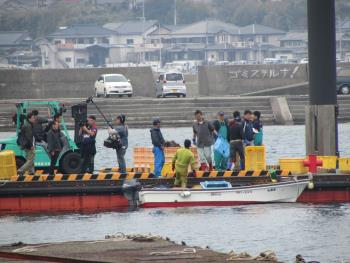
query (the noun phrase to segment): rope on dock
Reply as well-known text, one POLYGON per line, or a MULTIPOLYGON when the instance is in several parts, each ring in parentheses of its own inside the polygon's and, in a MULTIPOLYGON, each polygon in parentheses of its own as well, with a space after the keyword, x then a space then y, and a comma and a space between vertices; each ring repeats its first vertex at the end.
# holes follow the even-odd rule
POLYGON ((108 235, 105 236, 105 239, 116 241, 122 241, 129 240, 143 242, 151 242, 157 240, 166 240, 166 239, 158 235, 146 234, 148 235, 142 234, 125 234, 121 232, 117 232, 116 234, 108 235))
POLYGON ((172 251, 156 252, 150 252, 150 255, 153 256, 163 256, 174 255, 189 254, 193 254, 197 253, 196 249, 194 248, 184 248, 183 250, 179 251, 172 251))
POLYGON ((229 255, 231 257, 227 258, 227 261, 237 261, 248 260, 263 261, 278 262, 278 260, 275 253, 273 251, 269 250, 268 251, 262 252, 258 255, 259 256, 254 257, 249 254, 250 253, 244 252, 238 254, 233 251, 230 252, 229 255))

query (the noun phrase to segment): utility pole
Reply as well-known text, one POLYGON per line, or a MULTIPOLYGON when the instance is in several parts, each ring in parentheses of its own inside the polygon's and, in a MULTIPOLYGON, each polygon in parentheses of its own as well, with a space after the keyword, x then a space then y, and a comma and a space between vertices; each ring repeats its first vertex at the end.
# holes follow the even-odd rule
POLYGON ((161 69, 162 65, 162 40, 160 32, 160 21, 158 25, 159 42, 160 47, 159 50, 159 66, 161 69))
POLYGON ((339 27, 338 25, 339 29, 339 46, 340 60, 342 60, 342 56, 343 58, 342 53, 342 21, 340 17, 339 18, 339 27))
POLYGON ((174 26, 178 25, 177 24, 177 0, 174 0, 174 26))

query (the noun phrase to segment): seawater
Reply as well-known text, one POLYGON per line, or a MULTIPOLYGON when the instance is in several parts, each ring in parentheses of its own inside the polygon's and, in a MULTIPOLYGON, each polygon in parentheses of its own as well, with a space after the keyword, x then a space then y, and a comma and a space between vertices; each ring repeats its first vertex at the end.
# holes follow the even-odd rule
MULTIPOLYGON (((297 204, 272 204, 226 207, 216 207, 153 209, 141 209, 131 212, 109 212, 94 214, 34 215, 8 216, 0 217, 0 244, 6 244, 21 241, 27 243, 54 242, 73 240, 82 240, 103 239, 106 234, 112 234, 117 232, 132 233, 151 233, 166 236, 177 242, 184 241, 189 245, 209 246, 218 251, 228 252, 232 249, 237 252, 245 251, 254 255, 262 251, 271 249, 276 252, 279 259, 286 262, 292 262, 296 254, 302 254, 308 261, 317 260, 321 262, 350 262, 350 204, 336 204, 316 205, 295 203, 297 204)), ((264 130, 264 142, 266 146, 267 160, 269 164, 277 163, 279 157, 294 157, 303 156, 305 152, 305 143, 304 126, 266 126, 264 130)), ((114 151, 103 147, 102 143, 107 135, 107 131, 100 128, 97 143, 98 153, 96 157, 96 168, 116 166, 116 157, 114 151)), ((151 146, 149 129, 130 129, 129 148, 126 157, 128 166, 132 166, 132 148, 136 146, 151 146)), ((163 128, 165 140, 174 140, 179 143, 192 136, 192 128, 163 128)), ((350 124, 340 124, 339 129, 339 137, 340 151, 343 156, 350 156, 350 124)), ((14 134, 6 132, 0 134, 0 138, 5 138, 14 134)))

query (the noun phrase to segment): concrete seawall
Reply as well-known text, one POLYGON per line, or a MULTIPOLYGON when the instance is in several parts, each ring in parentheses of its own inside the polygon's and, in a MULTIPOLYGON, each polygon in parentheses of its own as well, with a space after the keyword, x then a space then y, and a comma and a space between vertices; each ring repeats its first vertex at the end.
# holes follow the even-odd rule
POLYGON ((134 90, 135 96, 154 96, 155 92, 155 84, 151 68, 147 67, 133 67, 131 68, 104 68, 82 69, 47 69, 25 70, 0 70, 0 95, 1 99, 28 99, 63 98, 78 98, 90 96, 94 94, 94 83, 100 74, 117 73, 121 73, 131 80, 134 90))
POLYGON ((199 94, 204 96, 213 95, 219 96, 222 95, 239 95, 258 91, 273 88, 304 82, 308 80, 307 68, 306 65, 290 64, 285 65, 240 65, 218 66, 203 66, 199 67, 198 80, 199 78, 199 94))
MULTIPOLYGON (((161 118, 163 127, 190 127, 194 119, 194 111, 198 109, 203 111, 206 118, 210 120, 214 119, 218 111, 224 111, 229 118, 234 110, 244 111, 246 109, 257 110, 261 111, 263 121, 265 125, 280 124, 303 124, 305 120, 305 106, 308 105, 308 96, 292 96, 279 98, 280 101, 276 104, 274 98, 278 97, 264 96, 259 97, 207 97, 178 99, 178 98, 155 99, 149 98, 123 98, 95 99, 96 103, 108 118, 114 118, 118 114, 123 113, 127 115, 127 122, 130 127, 142 128, 151 126, 152 119, 157 117, 161 118)), ((11 118, 16 109, 15 104, 20 100, 0 100, 0 131, 10 130, 14 129, 11 118)), ((338 119, 342 122, 350 122, 350 96, 338 96, 340 114, 338 119)), ((67 99, 56 99, 64 104, 69 108, 65 115, 65 119, 69 127, 73 127, 70 110, 70 106, 77 103, 82 102, 85 98, 77 99, 67 99)), ((98 122, 99 126, 104 126, 104 122, 94 106, 90 103, 88 106, 88 114, 95 114, 98 118, 98 122)), ((46 110, 38 109, 45 115, 46 110)))

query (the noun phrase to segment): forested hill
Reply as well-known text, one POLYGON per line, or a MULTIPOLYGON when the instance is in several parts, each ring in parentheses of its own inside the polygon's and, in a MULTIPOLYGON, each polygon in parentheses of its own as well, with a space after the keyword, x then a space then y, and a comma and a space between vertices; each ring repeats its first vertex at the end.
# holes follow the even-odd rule
MULTIPOLYGON (((40 37, 55 30, 59 26, 65 26, 73 24, 93 23, 102 25, 107 22, 114 22, 142 18, 142 0, 46 0, 48 6, 40 9, 34 4, 39 1, 29 0, 0 0, 0 30, 25 30, 30 31, 32 37, 40 37)), ((307 0, 177 0, 177 24, 186 24, 209 18, 215 18, 238 25, 245 25, 255 23, 261 24, 284 30, 302 29, 306 28, 307 19, 306 16, 306 4, 307 0)), ((172 24, 174 20, 174 4, 175 0, 145 0, 145 15, 146 19, 155 19, 164 24, 172 24)), ((350 16, 350 0, 336 0, 336 6, 337 18, 344 19, 350 16)))

